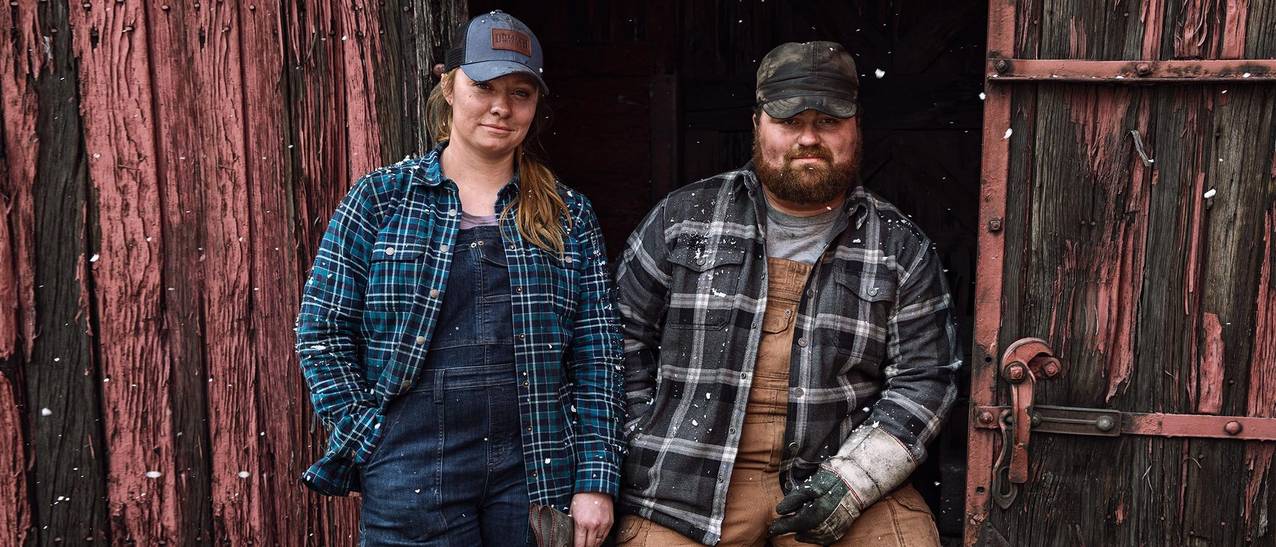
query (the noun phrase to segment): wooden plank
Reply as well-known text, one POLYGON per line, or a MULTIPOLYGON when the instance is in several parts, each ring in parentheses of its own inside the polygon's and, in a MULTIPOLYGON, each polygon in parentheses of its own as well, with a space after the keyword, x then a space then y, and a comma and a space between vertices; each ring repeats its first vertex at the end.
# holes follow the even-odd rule
POLYGON ((5 90, 0 105, 0 217, 0 301, 6 304, 0 313, 0 454, 0 514, 0 540, 17 546, 26 542, 34 518, 28 482, 29 461, 26 448, 27 428, 21 412, 24 396, 23 370, 30 353, 35 330, 32 252, 34 216, 32 194, 38 150, 35 145, 38 97, 31 83, 42 68, 44 58, 27 49, 34 43, 37 30, 33 6, 15 6, 0 13, 0 28, 10 31, 5 40, 0 40, 0 89, 5 90))
POLYGON ((198 92, 190 107, 197 133, 195 142, 202 164, 195 177, 187 177, 191 188, 203 192, 202 215, 195 217, 207 242, 199 258, 203 278, 202 311, 203 349, 206 356, 210 483, 213 541, 238 545, 275 540, 266 535, 265 493, 254 476, 259 473, 261 436, 259 398, 266 394, 258 391, 257 357, 250 341, 252 320, 251 303, 255 292, 250 279, 250 251, 254 234, 250 221, 247 164, 246 132, 254 130, 245 118, 245 103, 253 99, 245 94, 242 71, 240 13, 241 6, 235 2, 214 2, 184 13, 179 25, 186 30, 191 57, 189 78, 198 92))
MULTIPOLYGON (((3 502, 0 511, 0 539, 10 545, 25 545, 29 534, 32 521, 32 508, 27 486, 25 449, 22 418, 19 408, 20 383, 15 380, 20 376, 13 366, 0 367, 0 498, 3 502)), ((0 250, 7 250, 7 238, 0 234, 0 250)))
POLYGON ((196 52, 210 39, 210 29, 199 21, 200 13, 217 7, 196 7, 194 3, 149 3, 147 12, 156 126, 164 137, 157 145, 155 164, 163 209, 163 247, 159 257, 163 285, 162 304, 164 342, 173 357, 169 389, 172 405, 172 437, 177 497, 185 501, 186 510, 180 523, 180 543, 206 542, 213 539, 210 432, 217 424, 209 422, 208 394, 208 372, 204 310, 207 289, 204 261, 209 238, 205 228, 206 203, 222 199, 206 182, 217 161, 209 155, 199 118, 200 100, 206 89, 193 70, 196 52))
POLYGON ((106 450, 110 453, 108 489, 113 541, 152 544, 180 539, 185 507, 178 495, 173 439, 172 405, 169 393, 172 357, 162 335, 162 207, 156 169, 157 153, 146 17, 141 6, 129 3, 89 5, 70 12, 75 55, 81 63, 80 93, 89 176, 95 192, 97 228, 101 233, 100 259, 92 265, 100 329, 106 450))
POLYGON ((3 108, 3 154, 7 167, 7 176, 0 182, 5 194, 5 218, 9 225, 13 253, 4 255, 4 260, 13 260, 0 284, 0 293, 16 305, 13 313, 0 313, 0 360, 21 351, 29 358, 35 335, 33 256, 34 233, 32 187, 35 177, 37 147, 35 142, 38 98, 31 80, 43 71, 44 59, 33 46, 38 42, 38 27, 34 6, 27 5, 0 16, 0 28, 10 29, 10 38, 0 49, 0 89, 5 89, 3 108))
POLYGON ((93 338, 95 323, 88 270, 92 256, 87 216, 89 192, 77 89, 77 71, 72 55, 66 3, 44 2, 37 5, 39 25, 43 35, 29 34, 27 46, 36 52, 47 46, 45 62, 39 74, 32 74, 39 98, 38 140, 31 151, 38 154, 32 193, 35 206, 35 247, 41 249, 34 261, 37 336, 25 372, 31 478, 31 498, 36 508, 32 521, 36 543, 110 542, 107 517, 105 445, 102 434, 101 378, 93 338))
POLYGON ((986 68, 987 78, 999 81, 1030 81, 1085 82, 1112 84, 1146 84, 1152 82, 1195 82, 1200 83, 1230 81, 1238 83, 1249 82, 1270 82, 1276 79, 1276 61, 1263 59, 1219 60, 1182 60, 1160 61, 1139 59, 1120 61, 1096 61, 1052 58, 1048 59, 990 59, 986 68))
POLYGON ((288 114, 284 88, 278 84, 278 77, 285 73, 283 53, 278 44, 283 33, 279 4, 254 2, 240 8, 243 79, 244 110, 245 130, 245 182, 251 238, 246 241, 252 289, 250 317, 252 366, 258 375, 251 382, 261 394, 268 388, 270 394, 257 399, 259 457, 245 480, 260 484, 255 493, 261 496, 261 534, 282 545, 315 545, 310 532, 317 523, 311 520, 312 512, 323 505, 318 496, 298 484, 297 478, 310 461, 307 446, 311 412, 293 347, 292 329, 299 303, 301 269, 297 258, 291 170, 288 114))

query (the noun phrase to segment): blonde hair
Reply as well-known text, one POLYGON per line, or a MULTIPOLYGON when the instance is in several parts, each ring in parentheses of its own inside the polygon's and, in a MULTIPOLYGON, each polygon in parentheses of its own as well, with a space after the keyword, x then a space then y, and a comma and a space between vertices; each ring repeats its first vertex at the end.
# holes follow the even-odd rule
MULTIPOLYGON (((570 227, 571 220, 566 203, 556 190, 557 180, 551 170, 527 151, 527 140, 535 136, 539 128, 540 105, 543 101, 543 96, 538 101, 537 117, 533 121, 527 137, 516 152, 514 169, 519 174, 520 184, 519 195, 500 212, 500 218, 504 220, 516 204, 515 222, 521 236, 534 245, 546 251, 561 255, 564 251, 565 229, 560 218, 570 227)), ((453 110, 444 95, 453 91, 456 68, 442 74, 438 84, 431 90, 426 107, 426 122, 436 143, 449 140, 453 110)))

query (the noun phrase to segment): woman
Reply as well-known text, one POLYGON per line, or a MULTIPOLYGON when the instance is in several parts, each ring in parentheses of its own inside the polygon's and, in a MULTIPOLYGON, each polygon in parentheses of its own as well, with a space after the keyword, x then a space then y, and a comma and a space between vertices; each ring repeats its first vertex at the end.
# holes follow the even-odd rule
POLYGON ((428 117, 438 145, 426 155, 377 170, 358 181, 335 212, 316 257, 298 318, 298 350, 315 409, 331 430, 327 453, 302 476, 309 487, 331 496, 362 490, 361 544, 515 545, 529 542, 529 503, 547 506, 573 514, 576 546, 600 545, 611 525, 621 451, 622 386, 618 370, 622 351, 600 228, 587 199, 557 183, 548 169, 527 155, 524 147, 545 94, 539 42, 523 23, 500 11, 478 16, 459 29, 443 75, 428 100, 428 117))

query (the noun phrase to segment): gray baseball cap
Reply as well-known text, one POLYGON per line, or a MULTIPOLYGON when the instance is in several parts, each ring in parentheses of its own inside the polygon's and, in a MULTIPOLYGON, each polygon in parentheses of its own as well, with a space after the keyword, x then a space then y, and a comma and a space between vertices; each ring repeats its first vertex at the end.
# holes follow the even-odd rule
POLYGON ((771 50, 762 60, 757 71, 756 100, 761 109, 774 118, 790 118, 810 108, 838 118, 849 118, 857 113, 858 78, 853 58, 839 43, 827 41, 815 41, 802 43, 784 43, 771 50))
POLYGON ((445 71, 460 67, 471 80, 484 82, 513 73, 523 73, 532 76, 538 83, 543 93, 549 93, 542 77, 543 67, 543 53, 537 38, 525 24, 507 13, 497 10, 477 16, 457 27, 454 36, 454 47, 447 52, 445 60, 445 71))

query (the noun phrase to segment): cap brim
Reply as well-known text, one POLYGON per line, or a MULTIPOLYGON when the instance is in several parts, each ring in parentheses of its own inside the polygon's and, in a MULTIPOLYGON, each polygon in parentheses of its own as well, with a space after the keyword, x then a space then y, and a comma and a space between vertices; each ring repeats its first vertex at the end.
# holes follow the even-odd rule
POLYGON ((791 118, 806 110, 815 110, 839 118, 849 118, 857 114, 857 105, 855 101, 843 98, 813 95, 778 99, 765 103, 760 108, 772 117, 779 119, 791 118))
POLYGON ((530 75, 539 85, 543 93, 548 93, 548 88, 540 74, 524 64, 515 61, 501 60, 490 60, 460 65, 460 67, 471 80, 478 82, 484 82, 515 73, 530 75))

